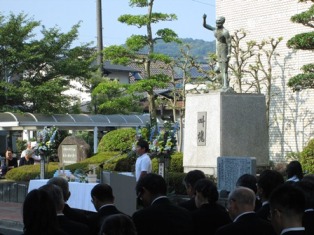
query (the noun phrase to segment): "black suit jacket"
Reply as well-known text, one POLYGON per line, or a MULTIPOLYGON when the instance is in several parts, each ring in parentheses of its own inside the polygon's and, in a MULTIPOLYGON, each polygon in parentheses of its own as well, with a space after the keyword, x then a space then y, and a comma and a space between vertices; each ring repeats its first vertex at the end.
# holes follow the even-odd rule
POLYGON ((59 215, 57 216, 60 227, 63 231, 70 235, 88 235, 90 234, 89 227, 85 224, 84 224, 71 220, 65 216, 63 215, 59 215))
POLYGON ((270 204, 268 203, 264 205, 262 205, 262 206, 258 211, 257 209, 256 214, 261 218, 267 221, 270 221, 270 204))
POLYGON ((193 211, 197 209, 195 202, 195 197, 191 198, 189 200, 179 203, 178 205, 184 208, 185 208, 190 211, 193 211))
POLYGON ((270 223, 260 218, 254 212, 252 213, 245 214, 241 216, 234 222, 230 224, 228 224, 220 228, 216 231, 215 235, 254 235, 276 235, 275 231, 270 223))
POLYGON ((304 231, 289 231, 282 234, 283 235, 304 235, 308 234, 304 231))
POLYGON ((74 221, 85 224, 88 224, 87 216, 92 214, 96 214, 96 212, 87 211, 80 209, 75 208, 71 208, 68 204, 65 204, 63 211, 63 214, 68 218, 74 221))
POLYGON ((309 235, 313 235, 314 233, 314 211, 308 211, 304 212, 303 216, 302 223, 305 228, 305 234, 309 235))
POLYGON ((223 226, 232 222, 230 218, 228 213, 224 207, 216 203, 214 204, 204 204, 199 208, 192 212, 191 213, 193 220, 195 228, 195 234, 201 235, 202 234, 206 234, 210 235, 215 233, 216 230, 222 226, 223 226))
POLYGON ((87 215, 88 223, 89 227, 91 231, 91 234, 96 235, 98 235, 99 232, 102 224, 105 218, 109 216, 110 215, 122 213, 120 214, 124 214, 113 205, 107 205, 103 207, 96 213, 88 216, 87 215))
POLYGON ((193 234, 193 221, 189 211, 181 207, 177 206, 170 202, 169 198, 161 198, 156 200, 153 204, 146 208, 139 210, 134 213, 132 217, 136 227, 138 235, 189 235, 193 234))

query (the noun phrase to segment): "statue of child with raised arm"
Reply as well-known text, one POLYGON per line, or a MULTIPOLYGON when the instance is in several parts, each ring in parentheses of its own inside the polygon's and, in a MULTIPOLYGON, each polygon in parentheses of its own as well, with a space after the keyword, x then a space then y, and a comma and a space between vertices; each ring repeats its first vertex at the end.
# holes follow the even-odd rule
POLYGON ((205 13, 203 16, 203 25, 205 28, 210 30, 214 32, 214 35, 216 39, 216 53, 219 65, 220 72, 222 76, 223 80, 223 87, 222 89, 226 91, 229 87, 228 70, 228 66, 229 60, 231 56, 231 38, 228 30, 224 28, 225 18, 223 17, 218 17, 216 21, 216 27, 211 26, 207 24, 206 25, 206 20, 207 16, 205 13))

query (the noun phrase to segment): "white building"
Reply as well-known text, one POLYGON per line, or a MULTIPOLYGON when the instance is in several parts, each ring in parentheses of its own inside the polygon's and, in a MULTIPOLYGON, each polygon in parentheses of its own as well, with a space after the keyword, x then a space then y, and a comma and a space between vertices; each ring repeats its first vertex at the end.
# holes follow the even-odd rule
MULTIPOLYGON (((287 41, 295 35, 304 32, 308 32, 313 29, 290 21, 291 16, 304 11, 310 7, 313 3, 300 3, 296 0, 279 0, 275 1, 267 0, 216 0, 216 16, 225 16, 226 20, 224 27, 228 29, 231 34, 240 29, 245 29, 247 32, 246 40, 253 40, 260 42, 264 39, 283 37, 283 41, 281 41, 276 51, 280 54, 272 62, 273 73, 275 78, 271 92, 272 100, 270 106, 270 127, 269 131, 270 153, 270 159, 278 162, 285 161, 287 153, 301 151, 310 139, 313 138, 314 124, 313 107, 314 109, 314 94, 313 90, 302 90, 294 92, 286 85, 289 79, 296 74, 301 73, 300 68, 305 64, 313 62, 314 58, 314 54, 310 51, 293 51, 286 46, 287 41)), ((208 24, 214 25, 216 22, 208 22, 208 24)))

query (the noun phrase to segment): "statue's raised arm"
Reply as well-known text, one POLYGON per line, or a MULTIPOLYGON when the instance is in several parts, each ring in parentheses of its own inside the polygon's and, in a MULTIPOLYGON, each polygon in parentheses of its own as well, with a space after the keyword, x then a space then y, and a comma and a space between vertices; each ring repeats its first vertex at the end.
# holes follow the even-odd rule
POLYGON ((203 16, 203 24, 204 28, 208 29, 212 31, 214 31, 216 28, 207 24, 206 21, 207 16, 205 13, 203 16))

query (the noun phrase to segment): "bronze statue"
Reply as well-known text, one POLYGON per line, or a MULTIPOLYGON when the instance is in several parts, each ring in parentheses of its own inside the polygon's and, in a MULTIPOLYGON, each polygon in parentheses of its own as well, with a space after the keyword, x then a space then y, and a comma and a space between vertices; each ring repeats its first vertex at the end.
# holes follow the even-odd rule
POLYGON ((214 32, 214 35, 216 39, 216 53, 219 65, 219 69, 223 79, 223 87, 222 89, 226 91, 229 87, 228 70, 228 66, 229 60, 231 56, 231 38, 228 30, 224 28, 225 18, 223 17, 218 17, 216 21, 216 27, 211 26, 207 24, 206 25, 206 20, 207 16, 205 13, 203 16, 203 25, 205 28, 210 30, 214 32))

